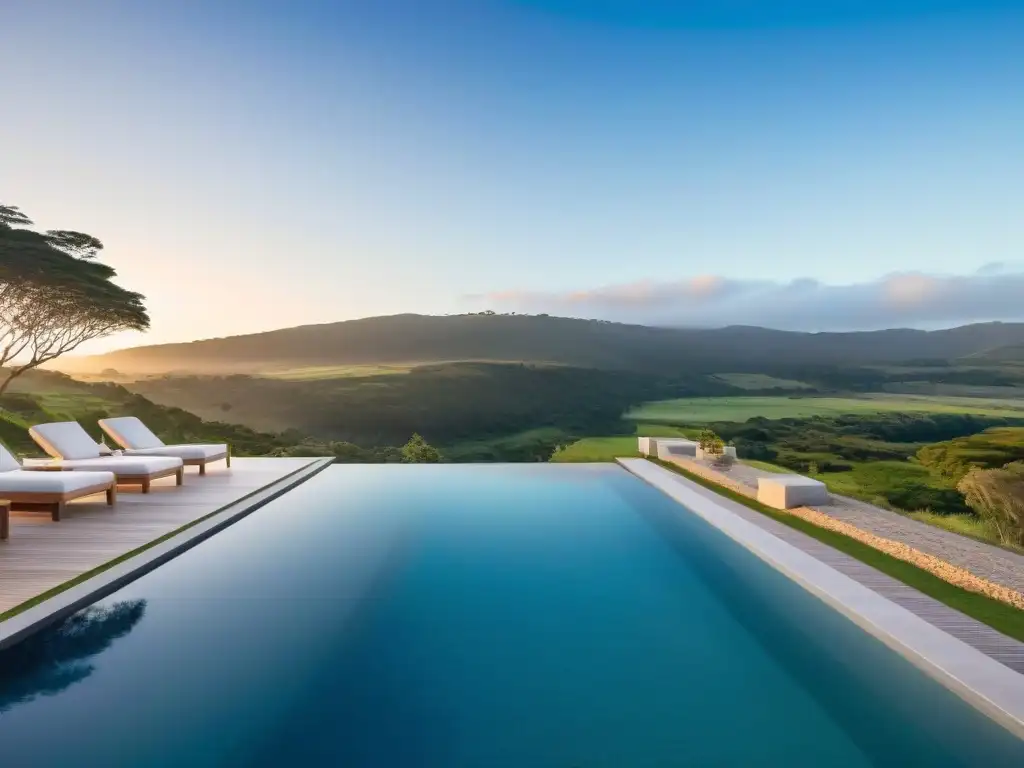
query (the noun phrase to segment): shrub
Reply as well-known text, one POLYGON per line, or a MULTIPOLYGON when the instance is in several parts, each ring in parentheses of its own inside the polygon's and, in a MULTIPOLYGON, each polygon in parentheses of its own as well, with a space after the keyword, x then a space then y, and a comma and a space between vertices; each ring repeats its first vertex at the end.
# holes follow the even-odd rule
POLYGON ((418 434, 414 434, 401 450, 404 463, 439 463, 442 459, 440 452, 435 448, 429 444, 418 434))
POLYGON ((698 435, 698 443, 701 450, 708 453, 714 453, 713 450, 716 444, 721 442, 721 440, 715 432, 707 428, 703 428, 698 435))
POLYGON ((1001 543, 1020 547, 1024 545, 1024 462, 1014 462, 997 469, 972 469, 959 481, 957 488, 964 496, 966 502, 982 520, 987 521, 994 527, 1001 543))

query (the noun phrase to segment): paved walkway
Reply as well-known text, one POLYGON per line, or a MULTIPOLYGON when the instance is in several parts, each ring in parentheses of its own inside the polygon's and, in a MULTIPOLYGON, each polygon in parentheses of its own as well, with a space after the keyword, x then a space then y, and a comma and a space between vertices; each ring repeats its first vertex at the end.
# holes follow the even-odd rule
MULTIPOLYGON (((999 632, 988 626, 817 540, 676 474, 661 470, 666 476, 742 518, 768 532, 913 613, 939 629, 955 637, 1015 671, 1024 674, 1024 644, 999 632)), ((619 463, 636 475, 635 459, 620 459, 619 463)), ((652 467, 648 462, 641 462, 652 467)))
MULTIPOLYGON (((809 508, 847 523, 863 531, 884 538, 899 542, 969 571, 977 576, 1017 591, 1024 592, 1024 555, 1019 554, 936 527, 870 504, 831 493, 832 504, 809 508)), ((771 477, 772 473, 737 462, 726 474, 731 480, 756 490, 758 477, 771 477)))

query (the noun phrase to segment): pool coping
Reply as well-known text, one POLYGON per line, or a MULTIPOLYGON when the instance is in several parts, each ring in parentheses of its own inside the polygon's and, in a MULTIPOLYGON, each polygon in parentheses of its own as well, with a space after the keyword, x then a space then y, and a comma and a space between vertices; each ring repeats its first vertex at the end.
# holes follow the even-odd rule
POLYGON ((843 573, 690 488, 685 479, 644 459, 618 458, 617 462, 623 469, 657 489, 722 532, 838 611, 980 710, 1020 737, 1024 739, 1024 676, 1016 672, 843 573))
POLYGON ((134 556, 107 569, 0 623, 0 650, 15 645, 31 635, 103 598, 181 554, 284 494, 330 466, 334 461, 333 457, 311 457, 310 463, 228 504, 162 542, 148 547, 134 556))

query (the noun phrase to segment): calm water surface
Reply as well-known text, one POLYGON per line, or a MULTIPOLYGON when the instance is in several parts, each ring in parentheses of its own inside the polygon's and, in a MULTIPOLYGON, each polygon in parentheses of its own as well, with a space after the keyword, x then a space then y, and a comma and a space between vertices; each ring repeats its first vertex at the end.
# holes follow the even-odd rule
POLYGON ((483 768, 638 768, 676 766, 1024 766, 1024 744, 699 519, 616 467, 540 465, 335 466, 226 531, 50 631, 0 656, 0 764, 7 766, 303 766, 483 768))

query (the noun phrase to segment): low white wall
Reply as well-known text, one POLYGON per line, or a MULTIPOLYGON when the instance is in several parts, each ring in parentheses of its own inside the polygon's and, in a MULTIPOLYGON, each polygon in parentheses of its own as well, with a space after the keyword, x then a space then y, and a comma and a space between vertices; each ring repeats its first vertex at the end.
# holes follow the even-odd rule
POLYGON ((830 500, 826 485, 822 482, 796 475, 781 475, 774 477, 763 477, 758 479, 757 501, 777 509, 789 509, 797 507, 827 505, 830 500))

